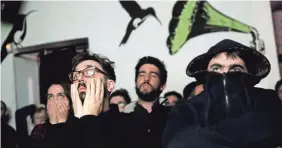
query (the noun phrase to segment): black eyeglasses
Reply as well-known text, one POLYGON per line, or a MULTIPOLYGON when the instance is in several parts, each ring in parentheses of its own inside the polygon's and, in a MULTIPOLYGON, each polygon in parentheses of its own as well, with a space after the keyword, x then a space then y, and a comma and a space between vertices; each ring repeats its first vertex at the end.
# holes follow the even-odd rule
POLYGON ((69 78, 71 81, 75 81, 78 80, 80 74, 81 72, 83 76, 87 78, 89 78, 95 75, 96 72, 99 72, 109 77, 108 74, 101 70, 93 66, 91 67, 89 67, 84 69, 80 71, 74 71, 69 74, 69 78))

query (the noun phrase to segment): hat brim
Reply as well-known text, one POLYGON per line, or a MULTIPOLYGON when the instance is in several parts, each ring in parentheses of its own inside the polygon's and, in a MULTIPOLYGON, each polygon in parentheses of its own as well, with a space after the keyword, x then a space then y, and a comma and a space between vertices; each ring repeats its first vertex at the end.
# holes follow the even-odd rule
MULTIPOLYGON (((248 47, 231 47, 228 49, 229 48, 220 49, 214 52, 208 52, 204 54, 202 54, 193 59, 188 65, 186 70, 186 74, 191 77, 196 77, 207 71, 207 67, 211 59, 217 54, 223 52, 237 51, 246 53, 248 55, 248 60, 251 60, 254 64, 255 72, 250 74, 255 76, 261 79, 265 77, 269 74, 271 68, 269 60, 262 54, 256 50, 253 49, 248 47)), ((247 59, 243 59, 244 61, 247 60, 247 59)))

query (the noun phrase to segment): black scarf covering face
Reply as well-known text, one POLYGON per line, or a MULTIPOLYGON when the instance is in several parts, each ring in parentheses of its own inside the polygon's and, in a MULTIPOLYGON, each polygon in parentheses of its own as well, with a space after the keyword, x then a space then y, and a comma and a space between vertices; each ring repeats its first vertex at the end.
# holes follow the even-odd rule
POLYGON ((204 90, 199 94, 188 100, 182 100, 178 101, 167 118, 166 126, 163 137, 163 143, 165 148, 196 148, 200 147, 211 148, 264 148, 275 148, 282 145, 281 136, 282 138, 282 104, 275 92, 272 90, 254 87, 255 78, 249 74, 237 72, 231 72, 223 74, 208 72, 203 80, 204 90))
POLYGON ((222 74, 210 72, 206 76, 206 81, 204 85, 204 89, 207 93, 209 97, 207 107, 207 111, 205 115, 206 120, 209 125, 216 124, 219 120, 223 120, 239 116, 244 113, 252 110, 253 106, 252 101, 249 95, 249 90, 252 86, 250 82, 251 78, 251 75, 239 72, 231 72, 222 74))

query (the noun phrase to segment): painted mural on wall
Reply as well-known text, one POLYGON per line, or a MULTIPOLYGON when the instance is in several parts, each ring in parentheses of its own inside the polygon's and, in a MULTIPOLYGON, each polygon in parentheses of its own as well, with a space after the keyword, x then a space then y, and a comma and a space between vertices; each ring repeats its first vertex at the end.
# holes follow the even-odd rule
POLYGON ((212 7, 207 1, 186 1, 177 1, 173 7, 172 18, 169 25, 169 35, 167 39, 167 46, 171 55, 175 55, 176 53, 180 51, 184 44, 192 38, 205 34, 209 33, 226 31, 229 32, 235 32, 244 33, 252 36, 252 38, 249 45, 264 54, 264 41, 259 38, 259 34, 256 28, 247 24, 246 24, 228 16, 212 7))
POLYGON ((26 19, 28 15, 34 12, 36 12, 36 10, 32 10, 25 14, 20 14, 16 15, 13 21, 14 22, 10 24, 13 25, 12 29, 9 33, 7 37, 3 43, 2 42, 1 53, 1 63, 2 63, 4 59, 5 59, 7 55, 13 52, 13 48, 22 48, 21 42, 22 43, 26 36, 27 30, 27 19, 26 19), (14 46, 16 47, 13 47, 14 46))
POLYGON ((127 12, 130 16, 131 18, 130 22, 129 22, 127 27, 126 32, 120 44, 120 46, 127 43, 125 42, 129 41, 128 40, 132 32, 133 31, 139 27, 146 19, 147 17, 152 16, 158 20, 161 25, 161 21, 158 18, 154 9, 155 8, 150 7, 145 9, 142 9, 139 4, 135 1, 119 1, 122 6, 127 12))

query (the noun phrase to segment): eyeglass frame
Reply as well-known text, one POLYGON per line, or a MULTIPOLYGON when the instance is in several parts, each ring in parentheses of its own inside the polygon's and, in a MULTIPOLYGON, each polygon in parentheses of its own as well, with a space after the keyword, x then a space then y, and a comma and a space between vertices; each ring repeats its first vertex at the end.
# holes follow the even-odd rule
POLYGON ((108 77, 110 76, 105 72, 95 66, 90 66, 92 67, 87 67, 82 70, 78 71, 73 71, 68 75, 71 82, 78 80, 79 79, 74 80, 72 79, 73 77, 73 73, 78 72, 78 74, 81 74, 81 72, 83 76, 87 78, 89 78, 95 75, 96 74, 95 70, 96 70, 101 73, 107 76, 108 77), (89 69, 93 69, 94 71, 93 75, 89 76, 85 76, 84 73, 87 69, 88 70, 89 69))

